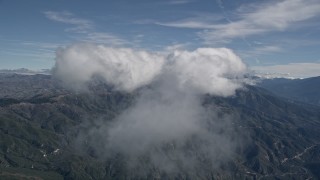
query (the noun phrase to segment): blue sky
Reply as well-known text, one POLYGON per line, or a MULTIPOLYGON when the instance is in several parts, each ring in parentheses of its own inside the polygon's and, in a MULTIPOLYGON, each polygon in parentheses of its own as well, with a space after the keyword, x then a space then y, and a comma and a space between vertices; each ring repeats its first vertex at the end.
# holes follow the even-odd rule
POLYGON ((17 0, 0 0, 0 69, 30 68, 35 69, 51 68, 54 64, 55 52, 59 47, 64 47, 73 43, 84 42, 104 44, 114 47, 125 47, 155 51, 164 51, 177 48, 192 50, 201 47, 226 47, 233 50, 251 67, 266 71, 273 69, 293 71, 303 67, 309 71, 320 71, 320 0, 261 0, 257 1, 249 0, 126 0, 103 1, 99 0, 56 0, 52 1, 34 0, 29 1, 17 0))

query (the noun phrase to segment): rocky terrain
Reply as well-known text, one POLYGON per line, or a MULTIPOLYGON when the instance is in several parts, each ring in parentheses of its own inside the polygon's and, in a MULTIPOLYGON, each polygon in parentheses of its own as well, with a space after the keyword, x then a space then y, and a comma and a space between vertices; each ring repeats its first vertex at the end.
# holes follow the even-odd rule
POLYGON ((101 158, 85 137, 81 139, 79 135, 85 136, 86 127, 94 125, 98 121, 111 121, 121 112, 134 103, 137 92, 125 93, 114 91, 105 84, 97 83, 91 85, 88 91, 79 93, 65 89, 54 79, 49 75, 32 75, 0 74, 0 179, 88 179, 320 179, 320 163, 320 106, 293 102, 275 95, 258 86, 246 86, 243 90, 238 90, 235 96, 224 98, 207 95, 203 97, 202 105, 209 111, 219 112, 217 116, 231 115, 232 132, 231 137, 242 136, 240 146, 237 146, 236 153, 230 160, 216 168, 211 168, 211 162, 205 162, 191 171, 181 171, 170 174, 161 171, 155 167, 146 166, 142 175, 126 168, 126 159, 120 156, 111 158, 101 158))

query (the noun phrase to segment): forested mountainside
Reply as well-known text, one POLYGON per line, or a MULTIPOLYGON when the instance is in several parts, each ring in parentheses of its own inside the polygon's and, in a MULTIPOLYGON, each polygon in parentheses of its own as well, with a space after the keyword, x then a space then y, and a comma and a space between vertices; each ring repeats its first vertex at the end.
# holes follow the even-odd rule
MULTIPOLYGON (((65 89, 54 79, 48 75, 33 75, 1 74, 0 80, 0 179, 10 178, 14 179, 27 178, 50 179, 199 179, 320 179, 320 138, 319 134, 320 124, 320 107, 293 102, 289 102, 257 86, 247 86, 243 89, 237 91, 236 95, 226 98, 207 95, 202 97, 202 105, 209 111, 216 112, 212 119, 212 123, 208 123, 209 128, 215 129, 216 118, 229 121, 227 128, 219 129, 220 133, 228 133, 229 137, 236 146, 232 156, 217 167, 211 162, 197 155, 202 153, 196 147, 201 141, 191 139, 189 145, 182 149, 183 153, 192 154, 196 157, 192 171, 182 168, 177 171, 169 173, 149 164, 148 158, 139 161, 144 173, 128 168, 128 162, 125 156, 118 155, 113 157, 102 156, 96 144, 89 141, 101 142, 101 136, 88 136, 91 129, 100 124, 115 121, 117 116, 135 102, 135 98, 139 92, 127 93, 118 92, 111 89, 106 84, 93 83, 87 92, 78 93, 65 89)), ((167 148, 157 150, 169 156, 174 155, 176 150, 173 145, 167 148)), ((215 146, 223 146, 223 142, 218 142, 215 146)), ((105 154, 111 153, 105 150, 105 154)))

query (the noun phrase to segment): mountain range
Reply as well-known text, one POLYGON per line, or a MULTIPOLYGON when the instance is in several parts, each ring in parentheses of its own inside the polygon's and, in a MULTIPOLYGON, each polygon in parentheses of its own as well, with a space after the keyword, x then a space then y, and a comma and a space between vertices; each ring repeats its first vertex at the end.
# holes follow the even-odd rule
POLYGON ((307 103, 309 104, 320 105, 320 77, 310 77, 312 78, 298 79, 274 78, 275 79, 265 79, 261 81, 258 84, 258 86, 262 87, 279 96, 284 97, 290 100, 294 100, 294 101, 307 103))
MULTIPOLYGON (((139 92, 125 93, 114 90, 104 83, 91 83, 87 92, 77 92, 66 89, 51 75, 26 75, 10 73, 1 73, 0 79, 0 179, 144 179, 320 179, 320 137, 319 133, 320 125, 319 86, 319 77, 300 80, 288 80, 282 79, 264 80, 257 85, 247 85, 243 88, 238 90, 234 96, 225 98, 205 94, 202 99, 202 105, 206 110, 218 112, 217 117, 231 116, 230 123, 232 127, 231 138, 241 137, 240 145, 236 148, 234 156, 216 168, 211 168, 210 162, 205 161, 191 171, 180 171, 170 174, 148 165, 147 161, 142 160, 144 164, 144 175, 138 174, 126 167, 127 161, 122 157, 101 158, 92 144, 87 142, 88 138, 84 137, 89 127, 96 125, 100 122, 111 122, 134 103, 139 92)), ((192 153, 198 153, 197 148, 191 149, 192 153)))

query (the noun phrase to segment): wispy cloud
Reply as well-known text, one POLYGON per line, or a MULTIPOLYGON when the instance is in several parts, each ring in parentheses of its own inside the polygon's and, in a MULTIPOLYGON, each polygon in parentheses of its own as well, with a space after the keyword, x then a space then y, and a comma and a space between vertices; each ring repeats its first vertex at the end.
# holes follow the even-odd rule
POLYGON ((49 43, 45 42, 29 41, 18 41, 18 43, 24 46, 29 47, 40 49, 43 49, 44 50, 53 52, 54 51, 59 47, 63 45, 62 43, 49 43))
POLYGON ((153 22, 154 24, 159 25, 173 27, 180 28, 184 28, 201 29, 212 29, 216 28, 216 25, 210 24, 212 23, 198 21, 195 19, 185 19, 187 20, 183 20, 174 22, 153 22))
POLYGON ((292 63, 283 65, 263 66, 254 66, 250 68, 252 69, 258 73, 258 74, 271 75, 279 77, 285 77, 302 78, 318 76, 320 76, 320 70, 319 72, 320 67, 320 63, 292 63))
POLYGON ((117 46, 118 45, 125 45, 129 44, 129 42, 111 33, 107 32, 99 32, 95 30, 95 23, 89 20, 82 18, 77 17, 73 14, 65 11, 63 12, 46 11, 44 13, 47 18, 54 21, 70 25, 72 26, 71 28, 67 28, 66 31, 76 33, 81 37, 77 36, 77 41, 89 42, 92 43, 105 44, 117 46))
POLYGON ((1 53, 5 54, 15 56, 29 57, 42 58, 41 60, 45 60, 49 59, 53 60, 54 56, 54 53, 39 51, 32 51, 26 50, 28 51, 9 49, 7 49, 1 53))
POLYGON ((286 0, 275 3, 271 3, 260 6, 255 6, 251 12, 246 12, 245 8, 241 11, 245 11, 240 14, 241 19, 227 24, 220 24, 215 27, 213 31, 208 31, 203 33, 204 38, 211 39, 216 37, 223 38, 235 38, 242 37, 274 31, 283 31, 287 29, 291 24, 301 21, 309 19, 319 14, 320 14, 320 5, 319 1, 313 0, 286 0))
POLYGON ((259 54, 264 54, 278 52, 282 52, 283 50, 284 49, 279 46, 271 45, 267 45, 269 46, 264 46, 255 48, 255 50, 254 51, 259 54))
POLYGON ((34 41, 28 41, 12 39, 8 39, 0 38, 2 42, 3 42, 7 45, 0 47, 0 52, 4 55, 8 55, 16 57, 28 57, 32 58, 33 61, 50 61, 54 59, 55 52, 57 48, 63 46, 63 44, 57 43, 53 43, 34 41))
POLYGON ((165 48, 165 51, 170 52, 177 50, 187 49, 187 47, 191 44, 187 43, 182 43, 184 44, 180 43, 178 43, 176 44, 170 45, 165 48))
MULTIPOLYGON (((249 58, 252 59, 252 58, 255 59, 256 63, 260 63, 260 60, 257 58, 261 56, 261 55, 265 55, 279 53, 286 51, 287 50, 282 47, 277 45, 269 45, 261 46, 261 45, 257 47, 253 47, 245 50, 238 50, 237 52, 239 56, 245 59, 249 58)), ((264 64, 266 63, 265 61, 264 64)))
POLYGON ((94 43, 103 44, 120 45, 118 46, 122 45, 129 44, 129 42, 123 39, 109 33, 99 32, 95 32, 91 33, 88 33, 87 37, 82 41, 90 42, 94 43))
POLYGON ((167 3, 168 4, 185 4, 190 3, 196 1, 194 0, 172 0, 167 3))
POLYGON ((241 38, 254 35, 257 35, 274 31, 285 31, 292 25, 301 21, 307 20, 317 16, 320 14, 320 1, 316 0, 283 0, 281 1, 274 1, 267 3, 252 4, 249 6, 239 8, 237 12, 237 19, 228 21, 227 23, 219 22, 213 22, 189 19, 172 22, 163 22, 161 23, 157 22, 154 24, 165 26, 183 28, 204 29, 197 34, 208 43, 223 39, 228 39, 241 38))
POLYGON ((44 13, 46 17, 54 21, 55 21, 75 26, 66 30, 71 31, 82 33, 88 32, 86 31, 91 30, 94 28, 92 27, 94 27, 92 22, 88 20, 75 17, 72 13, 64 11, 65 12, 59 12, 49 11, 44 12, 44 13))
POLYGON ((224 17, 218 14, 210 13, 191 13, 194 15, 191 17, 179 20, 172 22, 163 22, 152 20, 150 20, 138 21, 142 24, 154 24, 164 26, 179 28, 201 29, 213 29, 217 27, 217 23, 222 21, 223 19, 224 21, 224 17))

